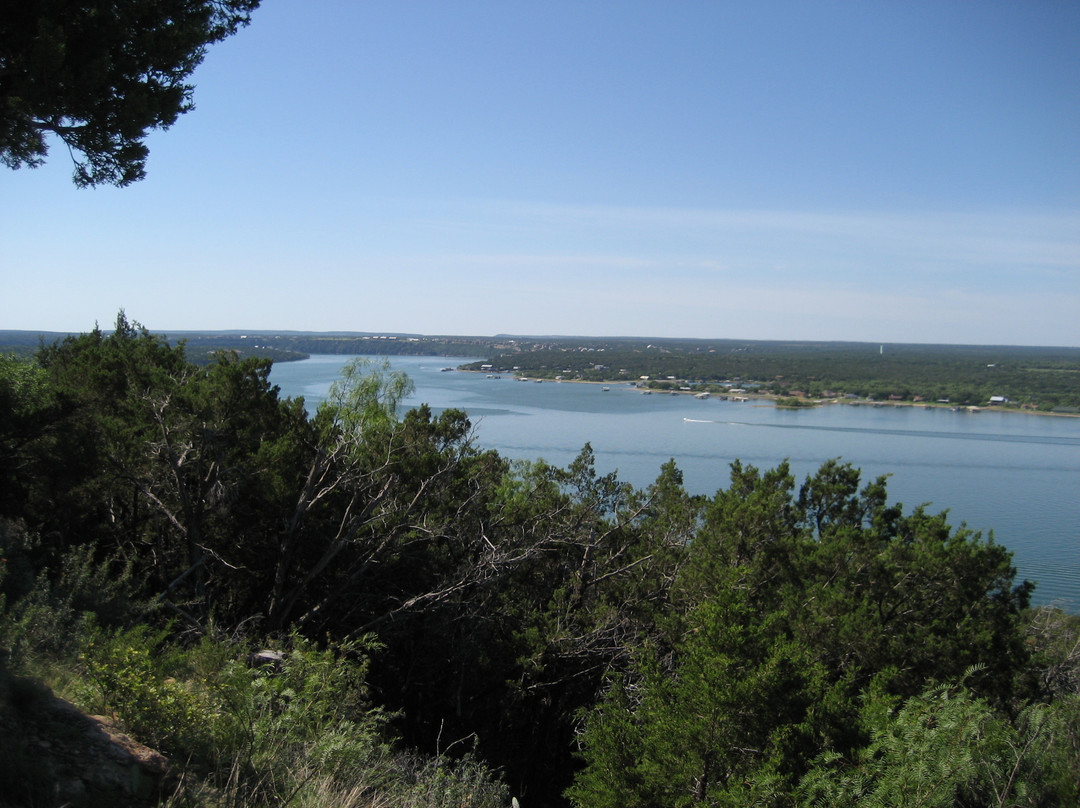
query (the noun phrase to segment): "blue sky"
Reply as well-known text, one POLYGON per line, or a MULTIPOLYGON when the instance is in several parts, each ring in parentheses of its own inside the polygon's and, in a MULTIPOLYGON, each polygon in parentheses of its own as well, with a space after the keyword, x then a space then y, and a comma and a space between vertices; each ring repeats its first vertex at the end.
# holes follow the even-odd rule
POLYGON ((126 189, 77 190, 62 144, 40 170, 0 171, 0 328, 78 330, 111 325, 119 308, 157 332, 215 328, 390 331, 438 334, 558 334, 1080 345, 1080 2, 1057 2, 769 2, 491 2, 268 0, 247 29, 213 48, 194 76, 196 109, 150 140, 149 178, 126 189))

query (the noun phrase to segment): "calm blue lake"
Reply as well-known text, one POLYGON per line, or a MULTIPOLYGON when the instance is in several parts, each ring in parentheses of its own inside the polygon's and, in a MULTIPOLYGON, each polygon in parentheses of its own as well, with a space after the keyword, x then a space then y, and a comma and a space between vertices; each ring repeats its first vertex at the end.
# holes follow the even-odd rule
MULTIPOLYGON (((391 365, 408 373, 417 387, 407 405, 428 404, 437 412, 450 407, 465 409, 475 426, 478 444, 514 459, 544 459, 559 466, 569 464, 587 441, 594 447, 599 472, 618 470, 621 479, 643 488, 655 478, 662 463, 674 457, 691 492, 709 494, 727 486, 729 465, 735 459, 766 469, 788 459, 799 482, 828 459, 838 457, 862 469, 864 480, 888 473, 890 498, 910 509, 928 503, 933 511, 949 510, 952 524, 964 523, 1012 549, 1020 577, 1037 581, 1036 603, 1058 602, 1073 611, 1080 611, 1080 419, 984 411, 974 413, 907 407, 832 406, 805 410, 781 410, 768 405, 658 394, 646 395, 626 385, 612 384, 607 392, 599 385, 549 382, 538 383, 441 370, 471 360, 442 357, 394 357, 391 365)), ((307 361, 276 364, 270 377, 285 396, 303 396, 311 410, 323 399, 349 356, 313 356, 307 361)))

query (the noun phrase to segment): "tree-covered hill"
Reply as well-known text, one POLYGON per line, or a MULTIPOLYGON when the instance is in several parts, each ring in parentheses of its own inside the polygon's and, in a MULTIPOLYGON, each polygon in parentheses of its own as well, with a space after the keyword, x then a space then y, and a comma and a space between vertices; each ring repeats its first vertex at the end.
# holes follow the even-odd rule
MULTIPOLYGON (((397 410, 411 382, 380 363, 352 363, 313 417, 269 383, 269 360, 223 353, 207 365, 120 315, 114 329, 67 337, 27 360, 0 358, 0 636, 8 677, 43 676, 162 752, 184 769, 174 805, 506 805, 513 794, 522 806, 1066 805, 1080 800, 1080 664, 1077 621, 1053 609, 1029 610, 1030 584, 1017 581, 1008 550, 933 513, 891 502, 885 485, 836 460, 798 481, 785 463, 772 470, 733 463, 729 485, 712 496, 689 495, 673 462, 642 490, 596 472, 588 445, 567 468, 513 461, 475 447, 464 411, 397 410)), ((0 688, 0 721, 17 726, 34 706, 25 686, 0 688)), ((25 767, 0 764, 0 795, 27 781, 25 767)), ((32 749, 9 733, 0 760, 26 760, 32 749)), ((43 785, 24 804, 56 805, 43 785)))
MULTIPOLYGON (((414 355, 466 357, 471 356, 484 356, 505 346, 503 342, 493 338, 460 336, 427 336, 403 334, 282 332, 226 330, 222 331, 179 331, 161 335, 170 346, 185 345, 185 356, 195 364, 211 364, 219 353, 232 352, 243 358, 254 357, 276 361, 293 361, 307 358, 313 354, 356 355, 414 355)), ((51 344, 70 335, 56 332, 16 331, 0 331, 0 351, 23 356, 31 356, 43 345, 51 344)))

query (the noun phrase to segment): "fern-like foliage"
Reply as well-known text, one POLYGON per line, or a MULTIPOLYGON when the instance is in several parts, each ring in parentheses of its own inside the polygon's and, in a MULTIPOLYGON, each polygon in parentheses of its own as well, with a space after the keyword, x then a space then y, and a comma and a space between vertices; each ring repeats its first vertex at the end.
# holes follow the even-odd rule
POLYGON ((1052 783, 1057 764, 1046 753, 1053 736, 1065 728, 1058 710, 1042 705, 1031 705, 1013 722, 964 684, 978 669, 972 668, 960 683, 935 686, 891 711, 866 711, 877 716, 869 745, 847 759, 836 753, 822 754, 800 784, 800 804, 809 808, 849 806, 853 808, 963 808, 970 806, 1035 806, 1047 804, 1059 790, 1052 783))

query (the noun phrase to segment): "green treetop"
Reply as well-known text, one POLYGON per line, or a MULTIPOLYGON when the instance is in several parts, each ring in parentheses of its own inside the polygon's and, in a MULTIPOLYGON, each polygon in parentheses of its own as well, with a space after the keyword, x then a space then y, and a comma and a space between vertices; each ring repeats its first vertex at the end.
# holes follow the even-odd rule
POLYGON ((180 115, 193 109, 193 86, 187 81, 204 56, 206 47, 225 38, 247 23, 260 0, 125 0, 81 2, 66 0, 20 0, 0 7, 0 160, 12 168, 41 166, 48 153, 47 135, 59 136, 75 159, 74 182, 80 187, 111 184, 123 187, 143 178, 148 151, 143 141, 151 130, 169 128, 180 115))

